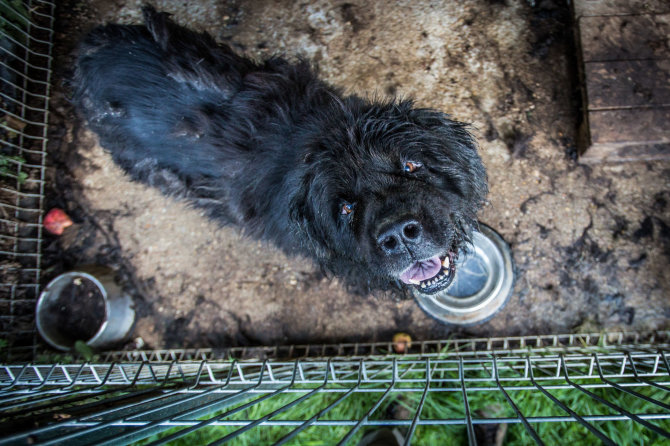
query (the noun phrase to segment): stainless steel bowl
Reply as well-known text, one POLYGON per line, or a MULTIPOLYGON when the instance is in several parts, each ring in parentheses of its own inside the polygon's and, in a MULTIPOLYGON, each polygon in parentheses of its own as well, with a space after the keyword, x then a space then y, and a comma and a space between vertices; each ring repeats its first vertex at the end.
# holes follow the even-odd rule
POLYGON ((456 274, 451 285, 443 291, 432 295, 426 295, 415 291, 415 298, 420 307, 431 316, 444 323, 459 325, 472 325, 484 322, 493 316, 506 302, 512 291, 514 279, 512 256, 509 247, 499 234, 485 224, 480 224, 480 231, 473 234, 473 244, 460 252, 456 264, 456 274))
MULTIPOLYGON (((36 324, 38 331, 44 340, 52 346, 60 350, 68 351, 73 348, 77 340, 83 341, 92 348, 99 349, 108 348, 124 340, 130 335, 135 319, 135 311, 131 297, 122 290, 115 280, 113 270, 100 266, 84 266, 75 271, 62 274, 58 276, 50 282, 41 294, 36 307, 36 324), (98 321, 97 330, 90 339, 77 339, 72 337, 72 327, 62 326, 62 320, 58 317, 59 311, 71 314, 73 309, 64 293, 70 283, 83 280, 88 282, 99 291, 99 297, 102 301, 104 306, 103 313, 98 321)), ((77 302, 80 312, 94 309, 94 297, 87 300, 77 302)))

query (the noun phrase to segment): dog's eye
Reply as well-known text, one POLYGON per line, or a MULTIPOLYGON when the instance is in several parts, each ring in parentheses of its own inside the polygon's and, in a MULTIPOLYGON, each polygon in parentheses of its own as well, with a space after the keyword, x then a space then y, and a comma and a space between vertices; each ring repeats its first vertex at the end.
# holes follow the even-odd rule
POLYGON ((404 165, 404 171, 410 173, 414 172, 423 166, 422 165, 422 164, 418 162, 411 161, 407 161, 404 165))
POLYGON ((355 203, 352 203, 344 202, 341 209, 341 215, 349 215, 353 212, 355 205, 355 203))

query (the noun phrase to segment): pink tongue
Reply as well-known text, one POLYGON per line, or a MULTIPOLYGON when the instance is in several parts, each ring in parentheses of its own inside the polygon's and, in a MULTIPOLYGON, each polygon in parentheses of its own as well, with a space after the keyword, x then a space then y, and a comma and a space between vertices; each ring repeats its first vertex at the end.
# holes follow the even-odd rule
POLYGON ((442 266, 439 256, 433 256, 435 257, 425 260, 416 262, 409 268, 400 275, 400 280, 405 283, 410 284, 417 281, 421 281, 432 278, 438 274, 442 266))

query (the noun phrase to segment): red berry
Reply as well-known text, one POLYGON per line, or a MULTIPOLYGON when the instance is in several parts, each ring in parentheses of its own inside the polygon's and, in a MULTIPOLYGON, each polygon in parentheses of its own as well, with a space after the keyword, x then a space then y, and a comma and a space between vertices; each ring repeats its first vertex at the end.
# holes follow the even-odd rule
POLYGON ((45 216, 43 224, 46 230, 52 234, 57 235, 61 235, 64 231, 64 229, 72 225, 74 223, 67 214, 61 209, 57 208, 53 208, 45 216))

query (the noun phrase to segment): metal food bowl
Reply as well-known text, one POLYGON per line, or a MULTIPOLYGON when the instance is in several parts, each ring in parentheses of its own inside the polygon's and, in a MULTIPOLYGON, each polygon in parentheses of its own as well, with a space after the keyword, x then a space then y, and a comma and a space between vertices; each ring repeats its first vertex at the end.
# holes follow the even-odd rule
POLYGON ((115 281, 113 271, 105 267, 95 266, 86 266, 75 271, 59 275, 49 283, 41 294, 36 307, 36 323, 38 331, 46 342, 59 350, 68 351, 72 350, 78 340, 82 341, 94 349, 104 349, 120 343, 130 335, 135 319, 135 312, 132 300, 115 281), (81 284, 85 282, 96 289, 97 293, 79 301, 74 305, 67 295, 72 284, 81 284), (89 316, 93 331, 80 340, 75 333, 85 318, 77 320, 72 307, 77 307, 78 314, 89 316), (93 316, 94 308, 100 307, 98 316, 93 316), (67 325, 72 325, 76 327, 63 326, 64 319, 68 321, 67 325))
POLYGON ((420 307, 432 317, 446 324, 465 325, 472 325, 485 322, 504 306, 512 291, 514 280, 514 273, 511 252, 509 247, 499 234, 489 227, 480 223, 480 232, 475 232, 472 237, 473 243, 460 252, 456 264, 456 272, 452 284, 443 291, 432 295, 426 295, 415 291, 415 298, 420 307))

